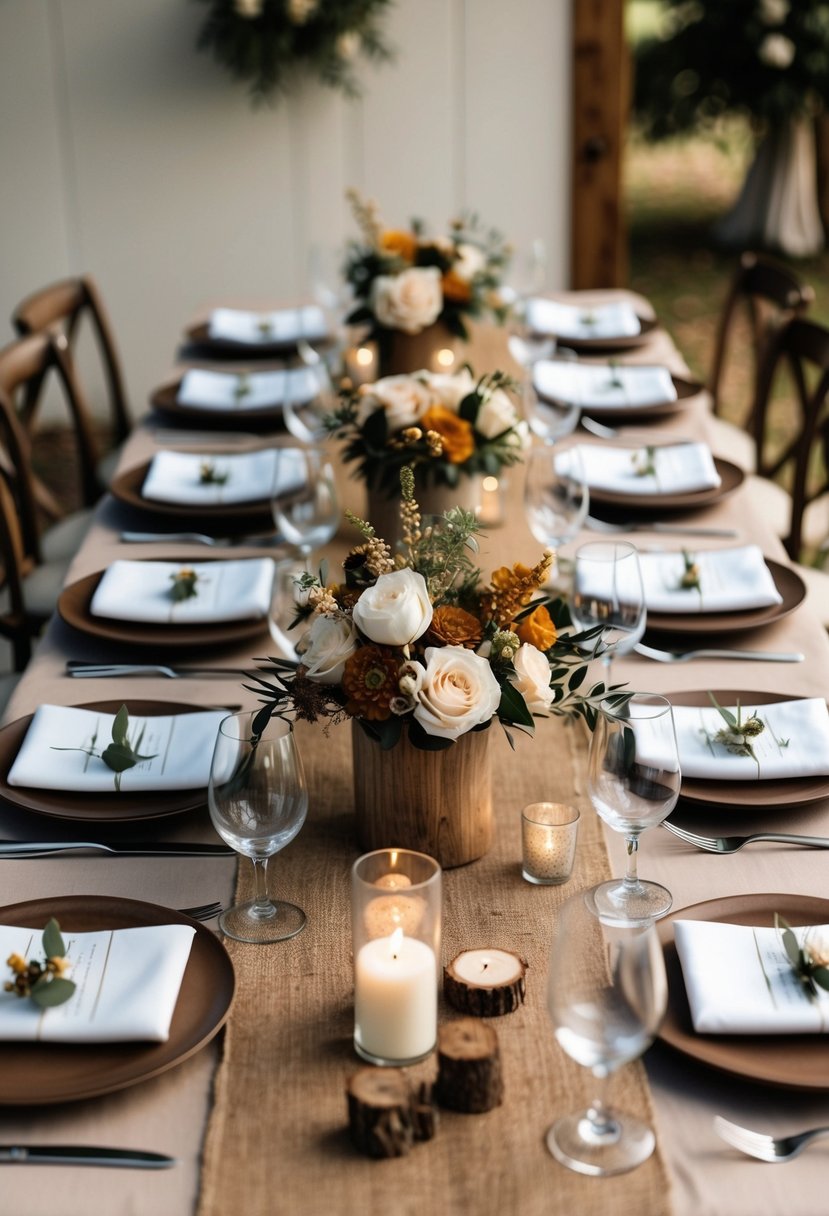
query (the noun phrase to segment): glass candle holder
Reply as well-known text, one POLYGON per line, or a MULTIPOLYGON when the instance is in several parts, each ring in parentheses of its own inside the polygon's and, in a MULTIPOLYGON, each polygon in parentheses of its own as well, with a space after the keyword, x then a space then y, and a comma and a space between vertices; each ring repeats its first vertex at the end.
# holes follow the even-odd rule
POLYGON ((526 806, 522 812, 522 876, 526 881, 539 885, 556 885, 567 881, 571 875, 574 863, 580 813, 576 808, 565 804, 540 802, 526 806))
POLYGON ((357 1054, 374 1065, 401 1066, 415 1063, 429 1055, 436 1046, 442 898, 441 867, 432 857, 408 850, 387 848, 361 856, 352 868, 352 923, 355 990, 355 1017, 354 1044, 357 1054))

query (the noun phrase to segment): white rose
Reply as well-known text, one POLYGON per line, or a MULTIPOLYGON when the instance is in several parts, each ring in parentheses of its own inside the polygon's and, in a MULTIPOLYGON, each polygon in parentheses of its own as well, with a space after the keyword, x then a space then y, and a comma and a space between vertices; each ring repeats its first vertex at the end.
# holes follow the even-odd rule
POLYGON ((509 676, 510 682, 523 697, 531 713, 546 714, 552 704, 554 693, 550 685, 550 665, 544 654, 532 644, 524 643, 519 648, 513 659, 514 673, 509 676))
POLYGON ((306 646, 301 659, 309 678, 323 684, 336 684, 341 681, 346 661, 357 648, 356 632, 352 622, 344 618, 320 615, 315 618, 305 638, 306 646))
POLYGON ((380 575, 374 585, 363 591, 353 608, 353 618, 356 625, 368 639, 381 645, 404 646, 421 637, 431 622, 433 610, 423 576, 408 567, 397 571, 380 575))
POLYGON ((466 368, 462 368, 459 372, 454 374, 444 373, 426 373, 426 382, 439 403, 446 408, 457 412, 461 401, 475 388, 476 382, 474 378, 466 368))
POLYGON ((486 438, 492 439, 513 427, 518 421, 518 416, 514 406, 506 392, 501 389, 494 389, 484 400, 478 412, 474 425, 476 430, 486 438))
POLYGON ((760 46, 758 52, 759 59, 768 66, 783 70, 789 67, 795 55, 795 46, 791 39, 782 34, 767 34, 760 46))
POLYGON ((383 378, 371 385, 365 385, 360 388, 356 417, 357 424, 362 427, 370 415, 381 407, 385 409, 389 432, 394 432, 416 424, 434 402, 433 394, 422 381, 410 375, 396 375, 383 378))
POLYGON ((411 334, 419 333, 437 319, 443 307, 440 269, 433 267, 412 267, 395 276, 379 276, 372 282, 371 297, 371 306, 379 324, 411 334))
POLYGON ((288 0, 287 5, 288 16, 292 23, 299 25, 304 24, 312 16, 318 5, 318 0, 288 0))
POLYGON ((524 419, 520 419, 515 422, 512 432, 505 437, 504 442, 509 446, 514 447, 522 451, 528 450, 532 444, 532 439, 530 429, 528 424, 524 419))
POLYGON ((459 646, 447 646, 442 648, 430 647, 425 650, 426 671, 414 717, 428 734, 454 740, 478 725, 489 721, 497 711, 501 697, 501 690, 488 662, 470 650, 459 646))
POLYGON ((484 253, 478 246, 467 243, 460 243, 457 248, 457 258, 453 265, 453 270, 460 279, 466 282, 470 281, 484 270, 486 266, 486 258, 484 253))
POLYGON ((788 14, 790 7, 789 0, 761 0, 758 8, 758 12, 761 22, 767 25, 779 25, 784 22, 788 14))
POLYGON ((237 15, 247 19, 257 18, 261 13, 263 8, 263 0, 234 0, 234 9, 237 15))

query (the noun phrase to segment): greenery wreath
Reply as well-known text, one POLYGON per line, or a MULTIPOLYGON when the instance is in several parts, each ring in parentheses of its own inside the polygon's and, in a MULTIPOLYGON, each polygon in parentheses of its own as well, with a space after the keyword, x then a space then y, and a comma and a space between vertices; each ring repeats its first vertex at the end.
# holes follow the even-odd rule
POLYGON ((360 56, 379 61, 390 60, 392 53, 380 30, 380 18, 393 0, 196 0, 209 8, 197 42, 197 48, 207 50, 238 80, 248 82, 252 98, 258 103, 289 91, 304 68, 327 86, 340 89, 353 98, 361 94, 355 69, 360 56))

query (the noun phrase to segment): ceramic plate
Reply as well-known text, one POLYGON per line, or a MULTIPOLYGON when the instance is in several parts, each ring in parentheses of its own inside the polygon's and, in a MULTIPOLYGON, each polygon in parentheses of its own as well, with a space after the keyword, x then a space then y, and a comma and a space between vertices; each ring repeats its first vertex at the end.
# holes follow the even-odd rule
POLYGON ((681 634, 717 634, 748 630, 767 625, 786 616, 801 604, 806 594, 806 585, 793 568, 766 558, 766 563, 783 602, 760 608, 714 613, 659 613, 647 611, 647 631, 681 634))

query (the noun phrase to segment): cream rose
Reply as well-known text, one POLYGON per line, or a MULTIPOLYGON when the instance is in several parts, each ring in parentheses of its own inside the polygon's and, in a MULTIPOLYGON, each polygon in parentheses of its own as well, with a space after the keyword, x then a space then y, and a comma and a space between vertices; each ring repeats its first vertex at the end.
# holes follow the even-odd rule
POLYGON ((486 258, 484 253, 478 246, 467 243, 460 243, 457 248, 457 257, 452 268, 457 276, 464 281, 469 282, 486 268, 486 258))
POLYGON ((783 70, 789 67, 793 60, 796 52, 795 44, 786 35, 774 33, 766 35, 759 47, 758 52, 759 59, 768 66, 783 70))
POLYGON ((514 673, 509 676, 509 681, 523 697, 531 714, 546 714, 552 704, 554 693, 550 685, 550 665, 544 654, 534 646, 525 642, 519 648, 513 659, 514 673))
POLYGON ((397 646, 407 645, 423 635, 431 622, 433 612, 425 581, 422 575, 407 568, 380 575, 374 585, 363 591, 353 608, 353 620, 362 633, 371 641, 382 645, 397 646))
POLYGON ((426 373, 426 382, 439 403, 446 408, 457 412, 461 402, 475 387, 476 381, 467 369, 463 368, 457 374, 439 373, 426 373))
POLYGON ((481 405, 474 423, 475 429, 487 438, 492 439, 513 427, 519 420, 516 410, 508 395, 501 389, 495 389, 485 397, 481 405))
POLYGON ((306 645, 301 657, 301 661, 309 678, 324 684, 335 684, 341 681, 346 661, 357 648, 356 630, 350 620, 321 615, 315 618, 305 638, 306 645))
POLYGON ((425 650, 426 667, 423 685, 418 695, 418 703, 413 716, 428 734, 453 740, 477 726, 490 720, 497 711, 501 697, 501 689, 487 661, 465 647, 447 646, 442 648, 430 647, 425 650))
POLYGON ((443 306, 440 270, 435 267, 413 267, 395 276, 379 276, 372 282, 371 297, 371 306, 378 322, 384 326, 411 334, 419 333, 437 319, 443 306))
POLYGON ((396 375, 383 378, 371 385, 365 385, 360 388, 356 417, 357 425, 362 426, 373 412, 380 408, 385 410, 389 432, 394 432, 416 424, 420 418, 434 403, 434 396, 429 387, 416 377, 405 375, 396 375))

